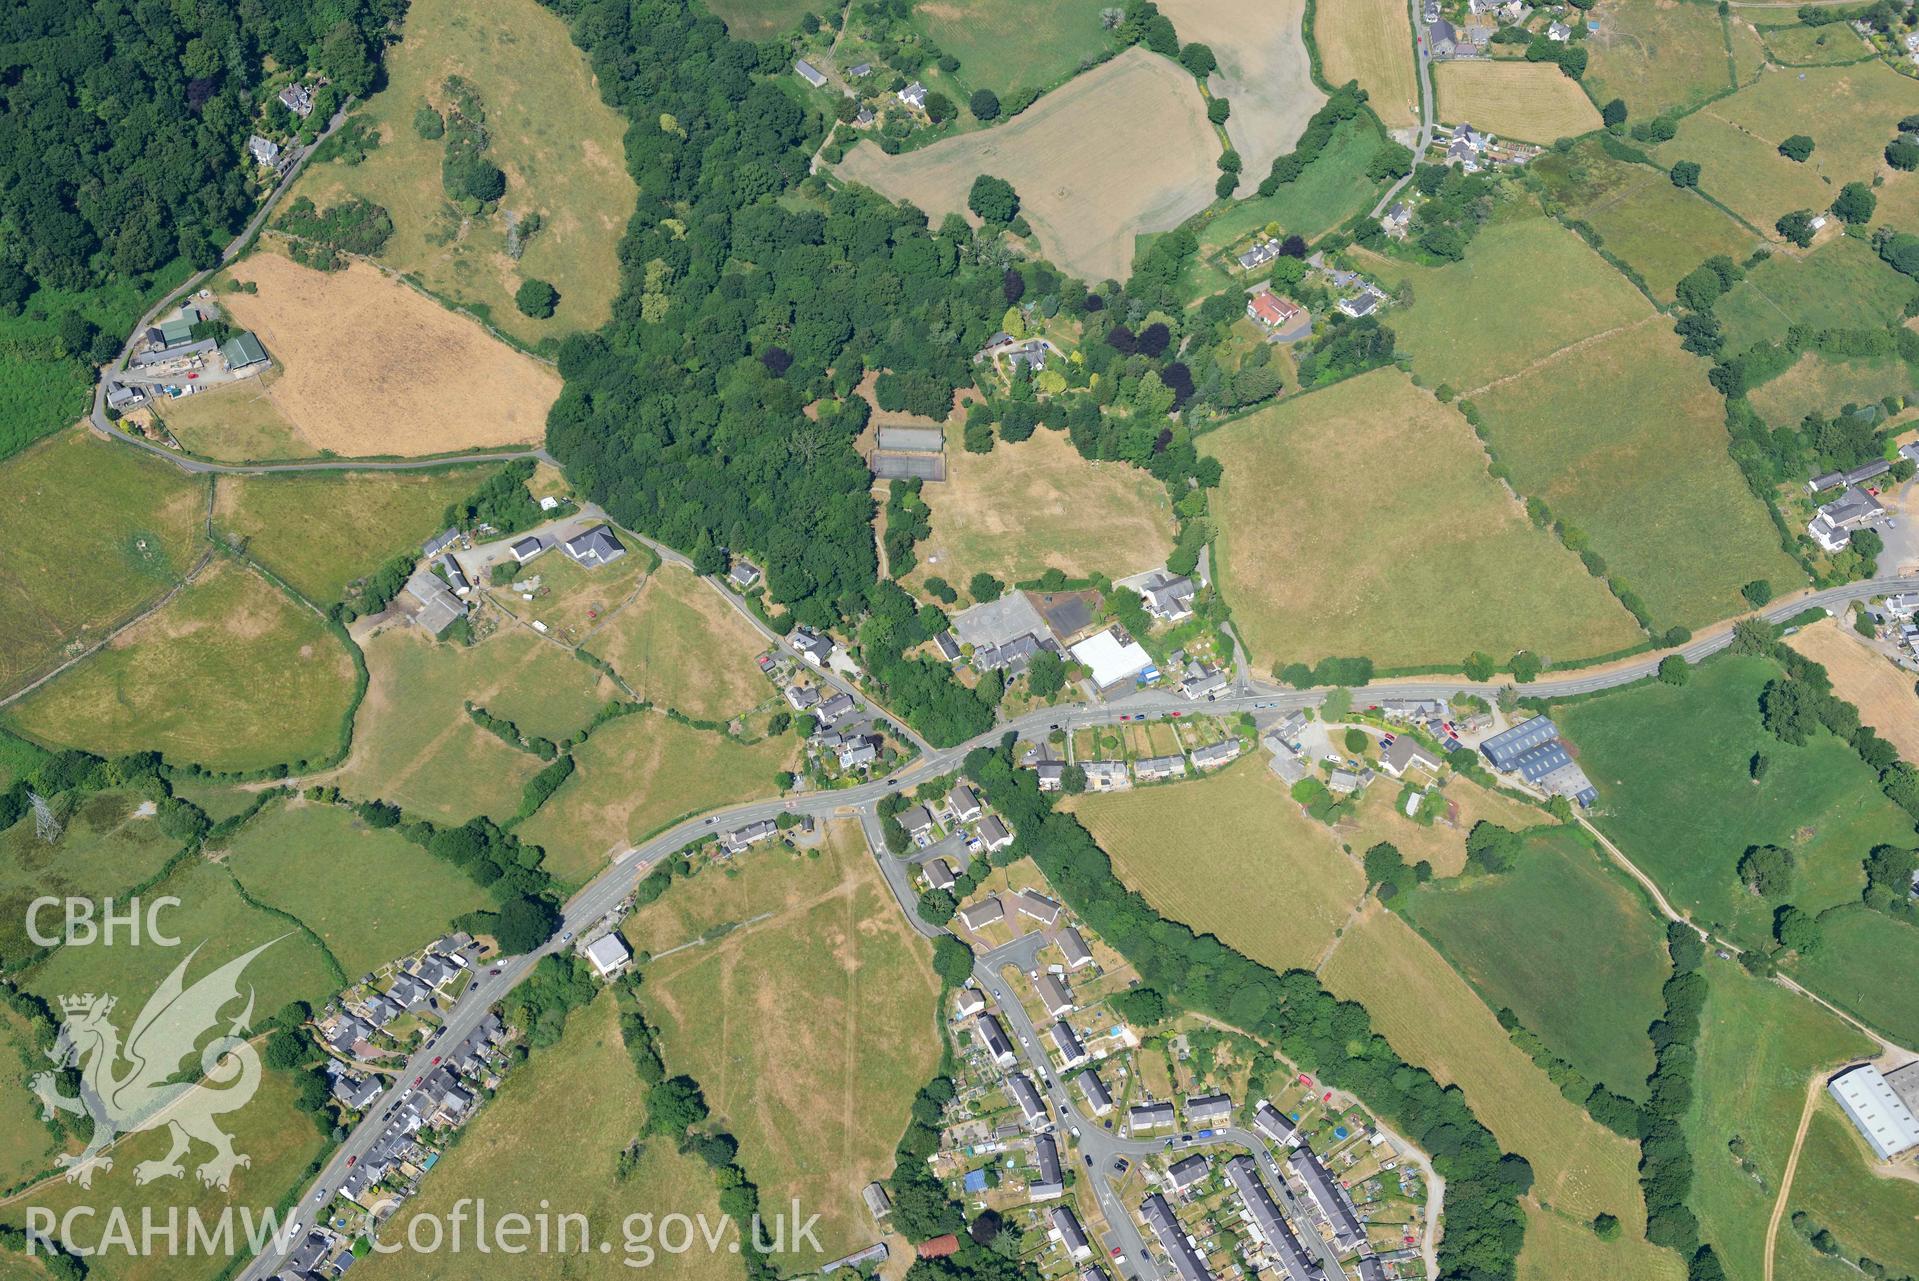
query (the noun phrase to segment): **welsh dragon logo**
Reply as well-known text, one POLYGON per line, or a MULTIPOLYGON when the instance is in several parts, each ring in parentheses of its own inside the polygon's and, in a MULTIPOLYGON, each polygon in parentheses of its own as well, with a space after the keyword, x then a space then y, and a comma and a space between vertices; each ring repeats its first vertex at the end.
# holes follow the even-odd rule
POLYGON ((242 971, 276 939, 253 949, 186 987, 183 976, 200 949, 195 947, 148 999, 123 1044, 111 1019, 115 998, 88 993, 60 998, 64 1021, 50 1056, 59 1069, 80 1068, 78 1095, 61 1093, 56 1071, 37 1073, 30 1082, 48 1119, 58 1111, 92 1118, 92 1135, 84 1151, 59 1158, 69 1180, 88 1188, 96 1171, 110 1171, 114 1162, 104 1151, 120 1137, 166 1126, 171 1132, 171 1148, 163 1157, 138 1163, 134 1169, 136 1184, 184 1175, 182 1160, 195 1140, 214 1149, 212 1157, 195 1168, 205 1185, 226 1190, 235 1169, 250 1164, 215 1119, 248 1104, 261 1080, 258 1055, 242 1033, 251 1021, 254 997, 249 986, 244 1009, 201 1049, 199 1079, 182 1079, 181 1066, 207 1032, 220 1027, 222 1010, 238 998, 242 971))

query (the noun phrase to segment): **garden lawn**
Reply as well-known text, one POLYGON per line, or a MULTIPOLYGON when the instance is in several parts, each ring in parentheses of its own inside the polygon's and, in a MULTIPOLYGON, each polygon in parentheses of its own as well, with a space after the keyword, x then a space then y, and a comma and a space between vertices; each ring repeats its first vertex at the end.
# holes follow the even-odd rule
POLYGON ((1367 255, 1362 262, 1389 283, 1410 283, 1415 295, 1410 307, 1391 309, 1383 319, 1397 332, 1400 348, 1412 356, 1415 369, 1429 385, 1449 384, 1465 396, 1490 381, 1520 374, 1548 356, 1582 340, 1638 322, 1654 314, 1650 302, 1574 234, 1549 219, 1512 207, 1503 218, 1481 229, 1461 262, 1433 268, 1367 255))
MULTIPOLYGON (((612 1243, 609 1254, 589 1249, 530 1251, 504 1270, 523 1281, 632 1278, 643 1257, 651 1260, 644 1270, 672 1281, 738 1281, 741 1261, 725 1249, 731 1234, 711 1253, 703 1245, 679 1255, 662 1251, 651 1233, 666 1214, 700 1215, 717 1231, 722 1221, 712 1171, 696 1155, 678 1153, 673 1143, 657 1137, 647 1140, 637 1167, 622 1180, 616 1173, 621 1152, 638 1137, 646 1116, 646 1094, 623 1044, 614 996, 604 992, 591 1005, 571 1012, 561 1039, 515 1070, 410 1201, 382 1231, 382 1240, 404 1241, 414 1216, 450 1216, 465 1200, 484 1197, 490 1215, 574 1212, 586 1216, 589 1241, 612 1243), (627 1229, 640 1232, 635 1213, 648 1215, 648 1255, 627 1252, 627 1229)), ((470 1281, 475 1272, 472 1255, 448 1250, 427 1253, 403 1250, 371 1256, 358 1265, 357 1276, 375 1281, 470 1281)))
POLYGON ((1554 517, 1585 533, 1618 587, 1637 593, 1658 632, 1680 623, 1694 628, 1745 610, 1739 588, 1750 580, 1765 579, 1781 594, 1802 585, 1804 572, 1784 551, 1766 508, 1752 493, 1729 456, 1723 400, 1707 381, 1705 363, 1683 351, 1666 318, 1655 315, 1637 326, 1544 364, 1525 376, 1474 396, 1496 457, 1511 469, 1514 488, 1544 502, 1554 517))
MULTIPOLYGON (((120 898, 159 874, 182 848, 182 842, 164 835, 150 811, 141 813, 142 800, 132 792, 117 790, 55 797, 50 803, 65 825, 58 841, 50 845, 40 840, 31 813, 0 834, 0 969, 11 969, 38 950, 27 933, 28 906, 38 897, 120 898)), ((61 917, 59 906, 39 919, 41 934, 58 933, 61 917)))
POLYGON ((1629 1239, 1643 1233, 1644 1209, 1637 1181, 1638 1146, 1601 1127, 1559 1092, 1549 1079, 1511 1040, 1484 1003, 1435 950, 1397 916, 1373 906, 1347 931, 1319 974, 1334 995, 1364 1004, 1375 1026, 1407 1061, 1426 1067, 1441 1083, 1458 1085, 1478 1119, 1489 1128, 1505 1149, 1526 1156, 1536 1173, 1535 1196, 1568 1214, 1585 1220, 1602 1211, 1618 1216, 1629 1239))
MULTIPOLYGON (((1800 981, 1901 1044, 1919 1043, 1919 983, 1885 983, 1886 973, 1912 974, 1919 963, 1919 927, 1859 904, 1844 904, 1819 916, 1825 939, 1811 954, 1794 958, 1788 967, 1800 981)), ((1902 843, 1914 843, 1909 832, 1902 843)))
POLYGON ((340 750, 358 679, 347 649, 320 617, 241 563, 220 560, 160 609, 10 709, 10 720, 22 731, 45 742, 78 746, 105 756, 156 749, 174 764, 198 763, 211 769, 239 771, 328 759, 340 750))
POLYGON ((1331 830, 1304 815, 1288 793, 1286 784, 1263 765, 1263 758, 1250 757, 1198 781, 1082 796, 1073 802, 1073 810, 1112 859, 1115 873, 1165 916, 1179 920, 1278 971, 1314 966, 1366 892, 1364 876, 1355 860, 1343 852, 1331 830), (1193 876, 1196 850, 1206 850, 1207 878, 1193 876), (1217 883, 1237 886, 1234 894, 1215 893, 1217 883), (1289 905, 1283 914, 1272 909, 1281 900, 1289 905))
MULTIPOLYGON (((1104 29, 1100 16, 1102 0, 941 0, 913 6, 913 19, 941 51, 960 59, 956 79, 968 92, 985 87, 1004 99, 1019 89, 1049 90, 1085 67, 1091 59, 1116 46, 1116 37, 1104 29)), ((755 8, 768 0, 747 0, 755 8)))
POLYGON ((648 579, 637 597, 614 613, 587 642, 593 653, 609 662, 639 697, 697 719, 723 722, 772 698, 775 694, 754 659, 767 648, 767 640, 720 593, 681 566, 665 565, 648 579))
POLYGON ((412 553, 444 528, 445 508, 474 492, 492 471, 488 467, 465 467, 431 471, 245 475, 220 478, 216 485, 215 526, 305 597, 323 609, 340 600, 349 584, 375 571, 397 554, 412 553))
POLYGON ((107 636, 115 626, 150 604, 189 569, 203 546, 199 523, 205 503, 205 484, 126 445, 107 443, 76 427, 0 464, 0 541, 9 549, 0 563, 0 695, 11 693, 64 659, 107 636))
MULTIPOLYGON (((721 1124, 741 1141, 740 1157, 770 1208, 797 1202, 820 1217, 818 1237, 827 1260, 868 1245, 874 1228, 859 1195, 866 1183, 888 1176, 913 1096, 939 1066, 939 983, 931 969, 931 949, 899 914, 855 822, 829 825, 823 848, 800 854, 765 847, 741 859, 738 876, 708 873, 668 893, 733 899, 775 862, 800 865, 777 872, 787 897, 768 919, 753 919, 704 946, 689 948, 649 965, 642 995, 671 1071, 688 1071, 700 1081, 721 1124)), ((822 1259, 791 1249, 775 1254, 782 1266, 812 1269, 822 1259)))
POLYGON ((220 856, 251 898, 295 917, 320 936, 348 976, 356 976, 413 951, 445 933, 454 916, 493 906, 493 901, 469 876, 402 837, 397 828, 373 830, 342 807, 295 801, 271 805, 228 840, 220 856))
POLYGON ((1604 858, 1578 828, 1542 827, 1529 836, 1508 872, 1422 886, 1402 910, 1494 1008, 1505 1006, 1584 1076, 1626 1096, 1641 1098, 1654 1060, 1646 1030, 1664 1009, 1660 988, 1668 974, 1664 929, 1641 895, 1604 862, 1604 858))
POLYGON ((356 165, 337 160, 310 166, 292 192, 325 207, 356 195, 387 208, 396 229, 379 256, 382 261, 530 347, 605 323, 620 281, 616 247, 636 204, 636 187, 623 162, 625 122, 602 98, 586 57, 571 39, 566 19, 533 0, 502 0, 478 9, 455 0, 416 0, 408 7, 402 40, 385 58, 386 86, 355 114, 381 136, 381 145, 356 165), (449 105, 443 82, 455 74, 470 81, 484 105, 489 143, 485 157, 507 173, 507 191, 497 211, 484 219, 469 218, 448 198, 440 174, 446 141, 422 139, 412 122, 421 104, 449 105), (524 279, 546 280, 559 291, 558 309, 550 319, 529 319, 513 303, 514 292, 524 279), (505 252, 507 213, 540 213, 544 223, 516 261, 505 252))
POLYGON ((523 785, 545 765, 538 757, 512 746, 472 721, 464 709, 469 701, 495 715, 515 722, 523 733, 561 739, 579 731, 613 692, 601 676, 563 650, 519 629, 507 626, 473 647, 434 643, 415 627, 389 627, 364 642, 371 680, 355 725, 354 747, 337 781, 355 799, 381 798, 438 822, 462 823, 480 813, 504 822, 518 810, 523 785))
POLYGON ((1652 877, 1675 908, 1751 947, 1769 942, 1773 906, 1740 886, 1735 865, 1749 845, 1776 844, 1792 850, 1798 867, 1787 900, 1813 912, 1856 900, 1864 884, 1862 859, 1880 843, 1912 844, 1913 824, 1880 793, 1874 774, 1844 742, 1823 730, 1801 747, 1787 746, 1762 728, 1758 705, 1761 689, 1783 670, 1766 657, 1726 655, 1701 664, 1681 688, 1654 681, 1555 709, 1553 715, 1599 793, 1598 825, 1636 865, 1652 877), (1762 783, 1747 781, 1753 754, 1764 753, 1772 763, 1762 783))
POLYGON ((603 868, 610 854, 635 844, 685 818, 732 803, 778 795, 774 775, 792 767, 798 741, 789 734, 747 745, 718 733, 690 728, 656 711, 623 716, 600 727, 574 755, 578 770, 518 832, 523 838, 546 849, 545 867, 562 882, 583 883, 603 868))
POLYGON ((1690 107, 1734 87, 1722 20, 1712 5, 1661 0, 1603 0, 1589 15, 1599 23, 1599 31, 1588 37, 1589 66, 1583 82, 1596 102, 1624 98, 1632 121, 1648 119, 1665 111, 1690 107))
POLYGON ((1268 408, 1201 438, 1202 449, 1222 462, 1225 477, 1215 504, 1222 589, 1234 605, 1235 621, 1259 668, 1335 655, 1367 655, 1383 668, 1458 663, 1477 648, 1504 658, 1522 648, 1560 659, 1602 655, 1635 645, 1644 635, 1611 593, 1547 532, 1532 525, 1520 504, 1488 473, 1485 452, 1464 419, 1395 369, 1382 369, 1268 408), (1426 499, 1446 494, 1446 519, 1437 522, 1426 499))
POLYGON ((1919 370, 1896 356, 1843 360, 1808 351, 1785 373, 1748 392, 1748 399, 1764 421, 1778 427, 1798 426, 1808 414, 1835 415, 1845 404, 1865 404, 1891 396, 1901 397, 1919 388, 1919 370))
POLYGON ((1738 351, 1762 341, 1782 342, 1794 325, 1812 329, 1881 327, 1897 319, 1916 289, 1913 281, 1890 268, 1867 244, 1843 235, 1798 258, 1781 253, 1758 265, 1718 301, 1713 311, 1721 323, 1728 351, 1738 351))
POLYGON ((1599 235, 1603 247, 1641 275, 1650 291, 1663 303, 1673 302, 1676 282, 1715 253, 1743 262, 1758 238, 1696 192, 1675 188, 1666 174, 1651 167, 1614 159, 1595 143, 1583 143, 1568 154, 1545 153, 1529 167, 1546 180, 1572 219, 1583 221, 1599 235))
POLYGON ((1198 229, 1201 257, 1210 256, 1275 223, 1283 234, 1299 234, 1311 241, 1371 206, 1383 186, 1367 176, 1367 168, 1384 141, 1371 121, 1361 116, 1339 123, 1324 150, 1293 182, 1281 185, 1271 196, 1253 195, 1232 204, 1198 229))

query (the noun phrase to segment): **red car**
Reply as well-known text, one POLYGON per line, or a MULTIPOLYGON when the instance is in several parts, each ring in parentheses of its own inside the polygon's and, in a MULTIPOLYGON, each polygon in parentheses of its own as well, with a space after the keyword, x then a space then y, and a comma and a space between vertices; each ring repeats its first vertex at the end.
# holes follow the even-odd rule
POLYGON ((442 1060, 442 1056, 436 1056, 432 1059, 431 1064, 436 1066, 440 1064, 442 1060))
POLYGON ((357 1160, 357 1156, 350 1156, 345 1164, 349 1167, 353 1166, 357 1160))
POLYGON ((489 970, 489 976, 497 976, 502 970, 498 967, 494 967, 489 970))
POLYGON ((414 1083, 416 1087, 421 1085, 423 1081, 423 1076, 416 1076, 414 1083))

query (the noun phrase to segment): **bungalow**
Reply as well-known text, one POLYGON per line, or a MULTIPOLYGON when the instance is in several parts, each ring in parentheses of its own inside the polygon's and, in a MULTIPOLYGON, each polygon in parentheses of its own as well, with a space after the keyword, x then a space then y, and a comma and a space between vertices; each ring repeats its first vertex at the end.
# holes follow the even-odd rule
POLYGON ((1072 1069, 1088 1062, 1090 1057, 1074 1030, 1065 1020, 1061 1019, 1049 1026, 1048 1035, 1061 1059, 1063 1069, 1072 1069))
POLYGON ((1884 515, 1884 508, 1864 489, 1854 484, 1837 499, 1820 507, 1807 528, 1808 532, 1821 547, 1830 553, 1844 549, 1849 543, 1854 530, 1884 515))
POLYGON ((1094 957, 1080 932, 1075 928, 1070 926, 1061 930, 1057 936, 1056 941, 1065 957, 1069 973, 1096 963, 1094 957))
POLYGON ((1175 1195, 1183 1194, 1204 1180, 1210 1170, 1210 1161, 1204 1153, 1194 1153, 1172 1164, 1166 1171, 1166 1183, 1175 1195))
POLYGON ((927 89, 921 82, 916 80, 899 90, 896 96, 901 103, 915 110, 924 110, 927 97, 927 89))
POLYGON ((1369 285, 1354 296, 1340 300, 1336 305, 1337 309, 1349 317, 1360 318, 1372 314, 1384 300, 1384 295, 1369 285))
POLYGON ((1393 778, 1402 778, 1407 770, 1415 766, 1435 775, 1443 767, 1438 757, 1409 734, 1400 734, 1386 749, 1381 756, 1382 769, 1393 778))
POLYGON ((1060 904, 1028 887, 1019 891, 1014 896, 1018 913, 1035 921, 1044 927, 1050 928, 1057 923, 1062 910, 1060 904))
POLYGON ((1188 1124, 1197 1127, 1212 1128, 1230 1123, 1233 1111, 1233 1100, 1224 1093, 1200 1096, 1189 1096, 1184 1103, 1188 1124))
POLYGON ((1034 982, 1041 1006, 1051 1017, 1060 1018, 1071 1012, 1075 1007, 1068 988, 1060 978, 1049 972, 1042 972, 1034 982))
POLYGON ((1014 834, 997 815, 989 815, 978 825, 978 835, 990 854, 1013 844, 1014 834))
POLYGON ((1878 459, 1847 470, 1824 473, 1811 478, 1808 483, 1808 492, 1815 494, 1827 490, 1862 483, 1890 471, 1891 463, 1883 459, 1878 459))
POLYGON ((730 566, 727 577, 739 591, 749 590, 760 581, 761 573, 757 567, 742 559, 734 559, 730 566))
POLYGON ((950 866, 941 858, 933 858, 923 865, 922 871, 929 887, 936 890, 951 890, 956 883, 956 877, 950 866))
POLYGON ((1063 788, 1066 766, 1061 762, 1053 761, 1042 761, 1035 766, 1039 790, 1043 792, 1060 792, 1063 788))
POLYGON ((547 549, 547 545, 538 535, 530 535, 511 544, 508 550, 517 563, 524 564, 533 559, 547 549))
POLYGON ((977 932, 987 926, 1005 921, 1005 910, 997 896, 989 897, 970 907, 962 908, 958 914, 962 922, 968 930, 977 932))
POLYGON ((1251 247, 1236 256, 1236 261, 1241 270, 1251 271, 1275 260, 1280 254, 1280 242, 1269 238, 1257 239, 1251 247))
POLYGON ((1134 762, 1134 770, 1136 777, 1142 781, 1151 781, 1185 776, 1186 770, 1186 759, 1183 753, 1165 756, 1142 758, 1134 762))
POLYGON ((1001 1068, 1010 1068, 1018 1059, 1012 1043, 996 1016, 986 1012, 979 1017, 978 1025, 985 1047, 1001 1068))
POLYGON ((815 717, 824 725, 833 725, 851 713, 855 708, 854 699, 849 695, 841 691, 819 703, 814 710, 815 717))
POLYGON ((1086 777, 1088 790, 1096 792, 1130 789, 1131 779, 1124 761, 1094 761, 1084 763, 1081 767, 1086 777))
POLYGON ((1202 770, 1220 767, 1231 762, 1241 754, 1241 743, 1236 737, 1213 744, 1194 749, 1192 753, 1192 761, 1195 769, 1202 770))
POLYGON ((969 1018, 983 1011, 986 1006, 985 996, 977 989, 969 985, 960 989, 955 1005, 955 1017, 959 1019, 969 1018))
POLYGON ((1091 1112, 1097 1117, 1102 1117, 1113 1111, 1114 1103, 1110 1093, 1093 1069, 1087 1069, 1079 1073, 1074 1079, 1091 1112))
POLYGON ((602 524, 576 535, 562 544, 562 551, 578 564, 588 568, 606 565, 626 554, 626 550, 607 525, 602 524))
POLYGON ((794 68, 795 72, 812 87, 817 88, 825 86, 827 82, 826 76, 806 60, 800 59, 795 61, 794 68))
POLYGON ((1165 622, 1177 622, 1192 616, 1196 587, 1189 576, 1174 577, 1157 570, 1138 587, 1144 609, 1153 617, 1165 622))
POLYGON ((1136 1135, 1142 1131, 1174 1127, 1177 1119, 1173 1103, 1167 1102, 1133 1105, 1129 1110, 1128 1117, 1129 1131, 1136 1135))
POLYGON ((289 111, 303 120, 310 115, 314 107, 314 101, 312 93, 304 84, 296 82, 282 89, 277 96, 280 103, 289 111))
POLYGON ((962 782, 954 786, 946 796, 946 802, 959 822, 969 823, 978 819, 982 813, 982 807, 976 793, 966 783, 962 782))
POLYGON ((1067 1206, 1058 1206, 1051 1211, 1050 1216, 1053 1231, 1059 1238, 1062 1246, 1069 1258, 1076 1263, 1083 1263, 1092 1257, 1093 1249, 1073 1210, 1067 1206))
POLYGON ((876 114, 870 106, 862 105, 856 113, 853 123, 856 127, 866 127, 872 125, 877 119, 876 114))
POLYGON ((771 838, 778 832, 777 824, 772 820, 760 820, 721 835, 718 842, 727 855, 740 854, 753 845, 771 838))
POLYGON ((923 836, 930 832, 934 825, 933 816, 924 804, 914 806, 900 812, 896 820, 909 836, 916 838, 923 836))
POLYGON ((1288 341, 1303 337, 1310 333, 1310 317, 1302 306, 1263 288, 1249 295, 1246 311, 1247 316, 1276 338, 1288 341))
POLYGON ((1371 784, 1376 776, 1371 769, 1363 769, 1356 773, 1343 769, 1335 769, 1330 775, 1327 785, 1332 792, 1343 795, 1351 794, 1363 790, 1371 784))

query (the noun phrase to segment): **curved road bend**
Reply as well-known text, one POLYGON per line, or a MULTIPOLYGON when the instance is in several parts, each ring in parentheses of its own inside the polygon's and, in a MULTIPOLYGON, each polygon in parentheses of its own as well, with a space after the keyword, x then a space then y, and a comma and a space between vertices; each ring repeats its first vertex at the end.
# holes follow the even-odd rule
MULTIPOLYGON (((577 933, 616 907, 655 863, 703 835, 789 812, 823 818, 858 817, 888 885, 915 928, 930 937, 941 933, 918 918, 909 865, 886 854, 873 805, 885 795, 950 771, 974 748, 995 744, 1009 730, 1026 734, 1116 722, 1121 716, 1194 708, 1194 704, 1175 693, 1147 691, 1108 704, 1036 711, 954 747, 933 750, 893 775, 854 788, 736 806, 688 820, 622 854, 565 905, 563 931, 577 933)), ((380 1132, 383 1112, 399 1101, 412 1076, 425 1074, 438 1047, 464 1040, 490 1009, 525 979, 540 956, 567 948, 557 936, 536 952, 502 960, 498 974, 481 975, 479 989, 458 998, 440 1034, 409 1059, 403 1071, 333 1154, 311 1186, 330 1196, 342 1180, 349 1160, 364 1155, 380 1132)), ((1919 588, 1919 575, 1869 580, 1830 589, 1761 612, 1775 623, 1815 604, 1829 608, 1866 597, 1919 588)), ((1654 654, 1604 672, 1534 683, 1527 692, 1542 697, 1557 697, 1624 685, 1654 674, 1662 654, 1654 654)), ((1304 708, 1319 705, 1330 691, 1324 688, 1231 695, 1204 706, 1206 711, 1225 712, 1304 708)), ((1437 679, 1363 686, 1367 696, 1446 697, 1462 692, 1493 695, 1494 684, 1437 679)), ((277 1246, 242 1270, 239 1281, 265 1281, 286 1252, 277 1246)), ((1678 651, 1694 662, 1731 644, 1728 632, 1696 641, 1678 651)), ((1086 1136, 1104 1129, 1084 1121, 1055 1083, 1054 1099, 1086 1136)), ((1127 1214, 1108 1211, 1116 1234, 1137 1236, 1127 1214)), ((996 1003, 1031 1036, 1030 1027, 1014 1001, 996 1003)), ((983 977, 989 992, 1000 983, 989 967, 983 977)), ((310 1212, 316 1198, 303 1190, 300 1208, 310 1212)), ((995 952, 979 961, 986 967, 995 952)))

